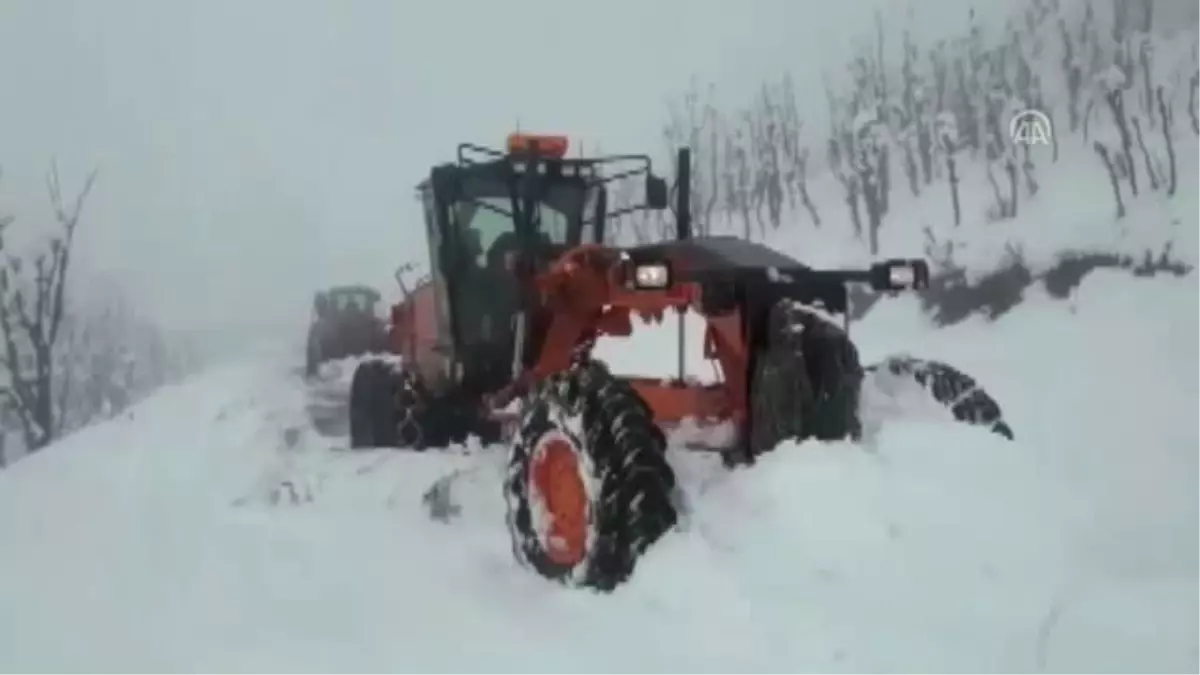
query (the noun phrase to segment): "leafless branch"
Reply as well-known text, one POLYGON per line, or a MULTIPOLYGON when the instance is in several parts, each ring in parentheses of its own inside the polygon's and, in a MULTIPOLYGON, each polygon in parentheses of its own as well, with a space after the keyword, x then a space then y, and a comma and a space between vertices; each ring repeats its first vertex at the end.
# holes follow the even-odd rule
MULTIPOLYGON (((97 172, 93 170, 76 196, 69 204, 64 200, 57 163, 53 165, 45 180, 54 217, 60 231, 49 243, 46 250, 31 257, 32 265, 25 265, 26 258, 10 253, 0 271, 0 329, 3 333, 3 356, 0 360, 0 368, 7 372, 9 385, 5 398, 20 421, 27 451, 36 451, 54 440, 63 429, 60 403, 70 392, 56 391, 55 356, 67 298, 67 281, 75 232, 78 226, 85 202, 96 180, 97 172)), ((13 220, 10 215, 0 222, 0 231, 13 220)), ((5 244, 0 237, 0 252, 5 244)))

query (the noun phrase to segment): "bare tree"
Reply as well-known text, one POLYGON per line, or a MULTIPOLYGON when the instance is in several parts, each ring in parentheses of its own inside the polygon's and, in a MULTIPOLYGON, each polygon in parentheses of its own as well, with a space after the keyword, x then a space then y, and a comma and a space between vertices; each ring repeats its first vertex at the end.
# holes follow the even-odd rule
POLYGON ((1168 106, 1164 97, 1164 88, 1160 85, 1156 91, 1158 104, 1168 161, 1167 196, 1174 196, 1177 186, 1177 169, 1175 152, 1171 134, 1171 117, 1168 106))
MULTIPOLYGON (((47 177, 47 186, 58 232, 51 239, 46 248, 30 258, 8 253, 0 270, 0 331, 3 335, 3 351, 0 355, 0 368, 8 378, 0 390, 0 397, 18 421, 27 453, 39 450, 57 438, 63 432, 60 393, 55 390, 55 359, 67 301, 66 288, 74 238, 85 201, 94 184, 96 171, 89 174, 82 188, 70 204, 64 202, 58 170, 54 165, 47 177)), ((0 229, 0 252, 4 251, 4 240, 0 229)), ((1 223, 7 227, 13 220, 9 218, 1 223)))
POLYGON ((1198 114, 1198 92, 1200 92, 1200 71, 1193 73, 1189 80, 1188 111, 1194 133, 1200 134, 1200 114, 1198 114))
POLYGON ((97 420, 108 418, 121 413, 132 403, 138 388, 138 362, 134 357, 134 351, 143 345, 138 344, 139 332, 129 307, 121 296, 104 302, 86 306, 68 313, 64 326, 55 378, 59 395, 58 411, 60 424, 65 431, 77 429, 97 420))
POLYGON ((1120 183, 1117 170, 1113 159, 1113 155, 1103 143, 1096 141, 1093 146, 1094 150, 1100 157, 1106 168, 1110 180, 1110 184, 1116 203, 1116 217, 1119 219, 1124 218, 1126 211, 1120 188, 1120 183))
POLYGON ((672 157, 677 147, 686 146, 693 150, 693 167, 690 188, 696 213, 694 228, 700 236, 710 233, 713 215, 718 203, 719 186, 720 144, 717 137, 722 133, 721 124, 714 102, 715 88, 711 83, 703 97, 694 79, 679 101, 672 101, 668 107, 668 119, 662 130, 662 137, 672 157))
MULTIPOLYGON (((10 429, 19 426, 14 409, 9 405, 8 400, 0 401, 0 470, 8 465, 7 450, 7 441, 10 429)), ((0 214, 0 234, 14 221, 13 216, 0 214)), ((3 239, 0 235, 0 248, 3 244, 3 239)))

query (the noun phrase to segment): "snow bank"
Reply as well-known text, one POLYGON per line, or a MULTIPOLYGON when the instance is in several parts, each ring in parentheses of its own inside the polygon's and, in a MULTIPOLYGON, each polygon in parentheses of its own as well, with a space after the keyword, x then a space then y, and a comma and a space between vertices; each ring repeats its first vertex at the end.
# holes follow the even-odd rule
POLYGON ((513 562, 503 522, 498 448, 440 454, 350 453, 311 427, 296 365, 283 358, 225 369, 164 392, 117 420, 89 429, 0 475, 0 670, 582 671, 867 671, 1194 670, 1197 666, 1197 382, 1197 292, 1193 280, 1135 280, 1114 272, 1090 276, 1068 303, 1034 299, 992 326, 974 321, 934 332, 905 299, 889 300, 855 329, 869 358, 900 349, 946 358, 976 375, 1005 405, 1019 442, 925 420, 892 423, 865 449, 838 444, 781 447, 753 470, 727 474, 708 457, 671 451, 691 508, 683 523, 645 556, 630 584, 608 597, 548 585, 513 562), (468 471, 456 488, 463 512, 449 525, 428 519, 420 498, 432 481, 457 467, 468 471))

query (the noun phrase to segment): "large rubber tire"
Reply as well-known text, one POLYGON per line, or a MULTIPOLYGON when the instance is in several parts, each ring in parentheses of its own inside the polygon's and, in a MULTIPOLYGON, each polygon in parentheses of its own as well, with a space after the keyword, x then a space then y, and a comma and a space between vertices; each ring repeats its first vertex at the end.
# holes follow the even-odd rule
POLYGON ((903 355, 890 357, 867 368, 867 372, 885 372, 895 377, 909 378, 915 382, 939 403, 948 409, 957 421, 973 425, 982 426, 1009 440, 1014 440, 1014 433, 1003 417, 1002 410, 998 403, 976 380, 960 370, 943 362, 903 355))
POLYGON ((591 361, 548 379, 532 394, 510 454, 504 489, 507 505, 507 520, 517 560, 544 577, 568 585, 610 591, 629 578, 640 555, 677 523, 677 512, 672 500, 676 477, 665 456, 666 441, 646 404, 627 383, 613 377, 604 365, 591 361))
POLYGON ((857 350, 842 327, 812 308, 794 300, 783 299, 772 308, 768 317, 765 348, 758 354, 751 381, 750 404, 751 424, 750 449, 755 455, 771 450, 783 441, 815 438, 819 440, 859 439, 863 429, 857 412, 863 374, 857 350))
POLYGON ((400 413, 396 404, 400 380, 389 363, 368 359, 359 364, 354 373, 350 390, 349 414, 350 418, 350 445, 352 449, 397 447, 400 441, 399 434, 400 413))

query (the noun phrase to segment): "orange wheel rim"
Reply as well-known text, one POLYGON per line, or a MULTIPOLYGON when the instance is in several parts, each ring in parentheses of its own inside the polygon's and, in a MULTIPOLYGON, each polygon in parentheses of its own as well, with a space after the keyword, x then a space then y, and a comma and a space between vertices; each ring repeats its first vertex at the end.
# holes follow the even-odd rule
POLYGON ((582 561, 586 555, 589 512, 588 496, 580 469, 580 462, 573 445, 567 438, 559 434, 554 434, 535 445, 530 471, 530 480, 533 496, 541 502, 530 506, 541 511, 543 523, 538 530, 541 547, 552 562, 559 565, 572 566, 582 561))

